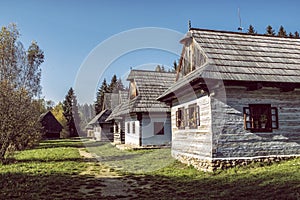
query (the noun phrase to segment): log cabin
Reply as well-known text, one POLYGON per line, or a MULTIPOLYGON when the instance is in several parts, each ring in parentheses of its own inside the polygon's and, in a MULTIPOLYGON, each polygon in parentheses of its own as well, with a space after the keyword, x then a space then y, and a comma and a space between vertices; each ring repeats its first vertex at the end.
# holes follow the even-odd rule
POLYGON ((300 155, 300 39, 286 38, 264 35, 255 35, 232 32, 191 28, 181 42, 183 47, 177 72, 176 82, 161 95, 157 99, 171 106, 172 148, 172 156, 184 163, 191 165, 200 170, 211 171, 258 161, 276 161, 300 155))
POLYGON ((51 111, 48 111, 42 114, 41 115, 39 120, 42 126, 43 134, 44 134, 43 137, 45 138, 52 139, 56 139, 60 138, 60 132, 62 131, 63 127, 58 121, 52 113, 51 111))

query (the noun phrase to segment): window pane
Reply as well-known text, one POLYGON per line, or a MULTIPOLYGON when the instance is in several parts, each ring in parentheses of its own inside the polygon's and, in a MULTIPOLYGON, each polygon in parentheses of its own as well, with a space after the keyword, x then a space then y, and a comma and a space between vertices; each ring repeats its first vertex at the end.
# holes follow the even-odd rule
POLYGON ((154 135, 164 135, 164 122, 154 122, 154 135))

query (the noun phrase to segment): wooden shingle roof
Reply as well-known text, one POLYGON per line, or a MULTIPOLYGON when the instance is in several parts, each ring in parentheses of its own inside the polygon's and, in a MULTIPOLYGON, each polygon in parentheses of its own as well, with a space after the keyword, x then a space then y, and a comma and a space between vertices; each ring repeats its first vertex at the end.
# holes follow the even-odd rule
POLYGON ((199 77, 231 81, 263 82, 300 83, 300 39, 290 38, 285 38, 263 35, 253 35, 242 33, 219 31, 199 29, 191 28, 183 41, 189 38, 194 40, 206 58, 206 62, 201 66, 197 66, 196 70, 178 80, 176 84, 164 93, 161 97, 180 88, 187 83, 199 77))
POLYGON ((170 107, 163 103, 156 100, 158 96, 159 96, 168 88, 173 84, 174 84, 176 75, 175 73, 166 72, 162 72, 143 70, 132 70, 128 76, 127 80, 135 82, 137 90, 138 95, 134 98, 122 103, 122 105, 116 115, 122 115, 127 114, 133 112, 170 112, 170 107))
POLYGON ((88 126, 91 125, 93 125, 101 123, 105 123, 106 121, 106 120, 111 113, 111 110, 108 110, 106 109, 102 111, 93 118, 88 124, 88 126))

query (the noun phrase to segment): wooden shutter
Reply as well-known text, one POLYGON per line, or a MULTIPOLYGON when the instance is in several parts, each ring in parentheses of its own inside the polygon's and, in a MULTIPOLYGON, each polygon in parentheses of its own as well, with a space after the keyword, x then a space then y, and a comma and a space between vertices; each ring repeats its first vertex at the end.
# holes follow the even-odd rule
POLYGON ((179 127, 180 125, 179 121, 180 117, 179 118, 180 110, 177 110, 176 113, 176 127, 179 127))
POLYGON ((278 109, 275 107, 271 107, 271 113, 272 129, 277 129, 279 128, 278 115, 278 109))
POLYGON ((196 121, 198 127, 199 125, 200 127, 200 106, 196 106, 196 111, 197 123, 196 121))

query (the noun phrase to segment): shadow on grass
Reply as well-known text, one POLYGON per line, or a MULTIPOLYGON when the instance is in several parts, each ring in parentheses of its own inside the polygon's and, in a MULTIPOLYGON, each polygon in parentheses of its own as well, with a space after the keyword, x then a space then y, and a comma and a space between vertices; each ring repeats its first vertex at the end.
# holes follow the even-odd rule
POLYGON ((239 179, 229 180, 223 177, 215 177, 198 179, 196 180, 184 178, 174 178, 156 175, 137 176, 139 175, 128 175, 122 178, 95 178, 89 175, 82 175, 78 176, 70 175, 34 175, 18 173, 7 173, 5 174, 0 174, 0 186, 1 188, 0 199, 104 199, 123 199, 127 197, 131 199, 299 199, 300 195, 299 190, 299 183, 296 179, 284 182, 275 182, 267 183, 271 178, 280 180, 281 176, 292 176, 292 174, 280 173, 276 173, 269 177, 259 178, 261 177, 250 177, 247 179, 239 179), (101 189, 109 187, 104 183, 113 179, 126 182, 129 187, 124 189, 128 192, 120 196, 121 195, 114 196, 115 185, 111 185, 112 195, 104 196, 101 189))
POLYGON ((102 184, 103 180, 91 178, 90 176, 79 176, 63 175, 59 174, 55 175, 38 175, 38 176, 27 174, 20 174, 22 173, 15 174, 9 173, 7 174, 0 174, 0 184, 1 190, 0 195, 0 199, 66 199, 114 199, 107 197, 101 196, 101 190, 87 190, 86 188, 106 187, 102 184))
POLYGON ((286 181, 281 181, 277 182, 275 181, 269 182, 270 180, 275 179, 279 180, 284 176, 292 176, 292 174, 281 173, 277 173, 270 177, 263 178, 257 177, 250 177, 247 179, 238 179, 229 180, 223 177, 215 177, 198 179, 196 180, 184 178, 173 178, 162 176, 157 176, 147 175, 142 177, 138 177, 134 175, 127 176, 135 180, 139 186, 139 187, 132 189, 138 195, 139 199, 146 199, 150 197, 153 199, 248 199, 246 200, 253 199, 300 199, 300 189, 299 180, 293 179, 286 181))
POLYGON ((92 147, 96 147, 101 146, 106 144, 106 142, 87 141, 83 141, 79 139, 58 139, 56 140, 44 140, 40 142, 40 144, 34 149, 42 149, 53 148, 68 147, 79 148, 92 147))

